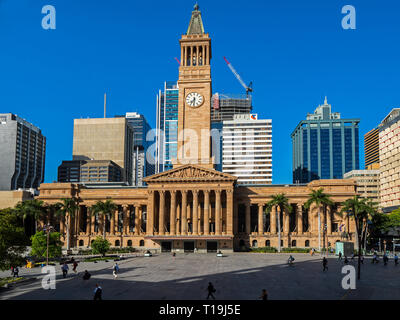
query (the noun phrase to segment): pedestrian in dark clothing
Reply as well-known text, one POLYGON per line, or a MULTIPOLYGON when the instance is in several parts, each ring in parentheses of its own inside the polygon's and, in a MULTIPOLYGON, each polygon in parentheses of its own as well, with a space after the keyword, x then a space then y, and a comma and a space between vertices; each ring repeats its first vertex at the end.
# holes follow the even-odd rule
POLYGON ((66 278, 69 268, 67 264, 68 263, 64 263, 62 267, 63 278, 66 278))
POLYGON ((78 264, 74 259, 73 264, 73 269, 74 273, 77 273, 77 270, 76 269, 78 265, 78 264))
POLYGON ((102 290, 101 285, 100 287, 97 283, 96 286, 96 287, 94 291, 94 300, 102 300, 102 290))
POLYGON ((396 253, 394 257, 395 266, 397 266, 399 262, 398 261, 399 258, 398 257, 396 253))
POLYGON ((210 281, 209 284, 207 288, 208 293, 207 300, 208 300, 210 296, 215 300, 215 298, 213 294, 214 292, 215 294, 216 290, 210 281))
POLYGON ((328 261, 325 256, 323 259, 323 271, 328 270, 327 263, 328 265, 328 261))
POLYGON ((344 263, 345 264, 347 265, 349 261, 347 257, 348 256, 345 256, 344 263))
POLYGON ((342 259, 342 253, 340 250, 339 255, 339 256, 338 260, 341 261, 342 259))
POLYGON ((85 271, 85 272, 83 276, 83 280, 89 280, 91 276, 89 272, 86 270, 85 271))
POLYGON ((11 266, 11 276, 15 275, 14 274, 14 268, 15 267, 11 266))
POLYGON ((19 270, 17 265, 15 268, 14 266, 13 273, 13 277, 18 277, 19 275, 19 270))
POLYGON ((266 289, 264 289, 263 288, 262 293, 260 297, 260 299, 264 300, 262 301, 267 301, 268 299, 268 295, 266 289))
POLYGON ((389 259, 386 253, 383 255, 384 266, 385 265, 386 266, 389 259))

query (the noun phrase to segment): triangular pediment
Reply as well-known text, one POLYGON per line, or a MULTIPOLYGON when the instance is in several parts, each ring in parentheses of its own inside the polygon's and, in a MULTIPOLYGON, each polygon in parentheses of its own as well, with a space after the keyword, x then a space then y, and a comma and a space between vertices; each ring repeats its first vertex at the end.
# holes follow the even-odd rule
POLYGON ((145 178, 144 181, 149 184, 153 183, 162 182, 210 182, 235 182, 237 179, 237 177, 218 171, 211 169, 205 168, 200 166, 189 164, 164 172, 145 178))

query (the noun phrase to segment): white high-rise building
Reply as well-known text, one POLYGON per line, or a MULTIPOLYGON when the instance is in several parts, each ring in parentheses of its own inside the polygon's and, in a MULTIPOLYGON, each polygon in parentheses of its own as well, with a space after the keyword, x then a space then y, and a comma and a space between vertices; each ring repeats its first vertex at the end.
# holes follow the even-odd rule
POLYGON ((272 120, 268 119, 259 120, 257 114, 239 114, 234 116, 233 121, 223 121, 222 162, 222 168, 224 172, 238 177, 238 184, 243 185, 263 185, 272 184, 272 120))

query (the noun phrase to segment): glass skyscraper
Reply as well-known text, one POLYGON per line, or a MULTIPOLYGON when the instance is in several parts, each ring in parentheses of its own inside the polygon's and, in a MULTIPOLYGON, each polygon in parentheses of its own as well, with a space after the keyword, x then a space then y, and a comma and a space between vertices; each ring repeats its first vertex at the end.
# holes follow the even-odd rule
POLYGON ((325 102, 315 110, 314 114, 307 114, 307 120, 301 121, 291 135, 293 150, 293 183, 307 183, 314 180, 323 179, 342 179, 344 174, 350 171, 359 169, 359 119, 341 119, 340 113, 331 113, 331 105, 327 103, 326 97, 325 102))
POLYGON ((160 90, 157 96, 157 118, 156 157, 156 162, 155 169, 157 173, 173 169, 172 160, 177 157, 178 133, 178 102, 179 90, 176 82, 165 82, 163 92, 160 90))

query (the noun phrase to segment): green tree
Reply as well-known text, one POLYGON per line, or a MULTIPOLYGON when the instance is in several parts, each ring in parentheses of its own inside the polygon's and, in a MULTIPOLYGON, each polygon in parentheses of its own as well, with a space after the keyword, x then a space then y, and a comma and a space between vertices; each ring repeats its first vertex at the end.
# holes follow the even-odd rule
POLYGON ((38 222, 46 217, 47 211, 43 201, 36 199, 32 199, 34 200, 29 200, 21 202, 20 202, 15 206, 15 210, 19 217, 22 218, 24 225, 24 221, 29 217, 33 217, 32 218, 34 221, 35 228, 35 232, 37 231, 38 227, 38 222))
POLYGON ((286 210, 290 213, 292 211, 292 207, 289 205, 289 201, 287 197, 283 193, 281 194, 273 195, 272 198, 267 204, 267 205, 266 209, 269 213, 273 207, 274 207, 280 210, 277 213, 278 237, 278 252, 281 252, 281 227, 280 214, 286 210))
MULTIPOLYGON (((312 190, 307 201, 304 205, 305 208, 308 209, 314 204, 318 209, 318 218, 321 222, 321 207, 323 214, 323 223, 322 221, 323 229, 323 248, 326 253, 328 247, 327 228, 327 210, 328 206, 332 206, 334 204, 329 195, 323 192, 325 190, 322 188, 316 190, 312 190)), ((321 230, 320 225, 318 229, 319 241, 319 251, 321 251, 321 230)))
POLYGON ((18 218, 15 213, 13 209, 9 208, 9 209, 0 210, 0 270, 7 270, 11 268, 11 266, 22 266, 25 262, 23 255, 26 250, 26 246, 30 240, 25 236, 24 228, 18 225, 18 218))
POLYGON ((61 218, 65 218, 66 234, 67 250, 70 250, 70 225, 71 219, 75 217, 75 214, 79 207, 78 204, 78 199, 74 198, 65 198, 61 199, 61 201, 56 204, 58 209, 55 214, 61 218))
MULTIPOLYGON (((44 231, 40 231, 31 237, 32 245, 32 255, 37 257, 41 257, 45 258, 47 255, 47 235, 44 231)), ((61 256, 62 250, 62 243, 60 239, 61 235, 57 232, 51 232, 49 235, 49 258, 52 258, 61 256)))
POLYGON ((92 243, 91 245, 93 253, 97 254, 101 254, 104 257, 107 252, 110 248, 111 244, 108 240, 104 239, 101 237, 97 237, 92 243))
POLYGON ((91 210, 92 214, 97 214, 102 216, 103 218, 103 239, 106 239, 106 221, 111 219, 112 213, 117 209, 117 205, 111 200, 106 200, 105 202, 101 201, 99 201, 91 207, 91 210))
POLYGON ((369 218, 376 210, 376 209, 368 199, 361 198, 357 195, 347 200, 343 203, 343 207, 340 214, 346 213, 347 217, 353 217, 355 222, 358 244, 358 280, 361 276, 361 256, 362 234, 361 230, 362 230, 364 224, 366 224, 369 218))

